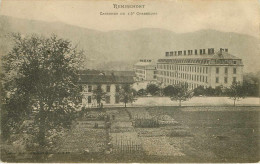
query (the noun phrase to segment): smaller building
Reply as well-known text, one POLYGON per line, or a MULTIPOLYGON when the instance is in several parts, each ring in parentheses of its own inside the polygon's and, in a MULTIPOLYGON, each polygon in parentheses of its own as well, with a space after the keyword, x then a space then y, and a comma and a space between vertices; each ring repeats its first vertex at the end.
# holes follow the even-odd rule
POLYGON ((152 81, 156 80, 156 63, 153 61, 149 59, 140 59, 140 61, 134 65, 134 69, 136 77, 136 80, 139 81, 152 81))
POLYGON ((117 94, 123 85, 127 84, 131 86, 134 82, 134 77, 129 75, 131 75, 131 73, 124 75, 119 71, 113 71, 106 74, 105 71, 95 71, 91 70, 89 71, 82 71, 80 75, 80 79, 79 83, 82 87, 82 107, 90 108, 94 107, 98 107, 99 103, 94 99, 93 92, 99 85, 106 94, 105 100, 100 102, 105 106, 108 105, 118 105, 120 104, 119 97, 117 94))

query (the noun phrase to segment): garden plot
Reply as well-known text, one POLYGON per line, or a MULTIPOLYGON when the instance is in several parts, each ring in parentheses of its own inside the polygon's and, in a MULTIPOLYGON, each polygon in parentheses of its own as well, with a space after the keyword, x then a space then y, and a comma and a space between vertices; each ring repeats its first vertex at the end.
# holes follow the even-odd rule
POLYGON ((89 128, 92 128, 96 125, 94 124, 98 124, 98 128, 104 128, 104 121, 78 121, 77 124, 77 128, 73 130, 75 131, 89 128))
POLYGON ((111 126, 110 133, 118 133, 129 132, 133 132, 134 130, 133 125, 132 127, 132 122, 128 121, 124 121, 126 122, 113 122, 111 126))
POLYGON ((81 153, 88 153, 103 152, 105 148, 106 142, 106 133, 105 129, 101 128, 94 128, 95 123, 99 122, 100 126, 105 124, 101 122, 103 121, 79 121, 79 123, 73 127, 71 131, 65 136, 63 138, 61 141, 60 146, 58 149, 59 152, 81 153))
POLYGON ((110 137, 113 151, 113 153, 135 153, 142 152, 142 145, 140 140, 136 132, 126 132, 122 133, 110 133, 110 137))
POLYGON ((148 113, 150 112, 147 112, 145 108, 130 108, 126 110, 130 113, 132 120, 139 119, 150 119, 153 117, 148 113))
POLYGON ((121 122, 121 121, 125 122, 126 121, 130 121, 129 115, 128 114, 125 109, 118 108, 120 109, 116 110, 119 112, 117 113, 116 113, 115 117, 115 121, 121 122))
POLYGON ((142 152, 142 149, 141 142, 136 132, 135 131, 131 121, 130 120, 129 115, 125 109, 121 109, 123 110, 118 110, 118 114, 117 112, 114 117, 116 118, 111 121, 111 128, 109 132, 109 136, 111 147, 112 145, 112 152, 117 154, 128 153, 138 153, 142 152))
POLYGON ((144 151, 147 155, 162 156, 183 156, 186 155, 182 152, 180 147, 174 144, 171 145, 168 140, 168 137, 141 137, 141 139, 144 151))

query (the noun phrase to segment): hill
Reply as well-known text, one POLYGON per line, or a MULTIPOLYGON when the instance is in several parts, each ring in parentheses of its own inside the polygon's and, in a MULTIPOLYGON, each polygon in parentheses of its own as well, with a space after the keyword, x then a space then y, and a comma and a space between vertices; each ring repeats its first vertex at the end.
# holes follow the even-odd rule
POLYGON ((102 69, 125 70, 131 69, 133 64, 141 58, 146 58, 157 59, 164 56, 164 52, 166 51, 201 48, 209 48, 218 47, 229 48, 229 52, 240 58, 242 58, 245 66, 245 72, 255 72, 260 70, 260 67, 257 61, 260 61, 259 48, 259 39, 255 37, 247 35, 229 32, 223 32, 212 30, 204 30, 188 33, 175 33, 169 30, 149 28, 141 29, 130 31, 115 31, 103 32, 75 26, 59 22, 47 22, 14 18, 6 16, 0 16, 0 54, 6 54, 10 49, 10 41, 4 37, 7 34, 13 32, 19 32, 23 34, 30 34, 35 33, 43 35, 47 35, 56 34, 60 37, 66 38, 70 40, 81 48, 85 50, 87 61, 86 65, 90 68, 102 69))

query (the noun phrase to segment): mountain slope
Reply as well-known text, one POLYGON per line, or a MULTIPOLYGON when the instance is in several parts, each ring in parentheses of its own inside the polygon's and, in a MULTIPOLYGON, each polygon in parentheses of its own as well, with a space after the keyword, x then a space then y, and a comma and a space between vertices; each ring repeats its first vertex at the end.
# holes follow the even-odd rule
POLYGON ((103 32, 79 27, 57 22, 52 23, 39 21, 34 21, 9 17, 5 16, 0 16, 0 53, 3 54, 7 53, 10 49, 10 43, 7 38, 3 37, 8 33, 13 32, 19 32, 23 34, 30 34, 35 33, 43 35, 50 35, 54 33, 61 37, 71 40, 74 44, 78 44, 80 48, 84 49, 88 60, 86 64, 89 68, 110 69, 131 69, 133 64, 134 63, 141 58, 146 58, 157 59, 163 57, 165 51, 192 49, 221 47, 225 48, 229 48, 229 52, 244 60, 245 67, 245 71, 255 72, 260 69, 258 61, 260 61, 259 48, 259 39, 251 36, 228 32, 223 32, 212 30, 203 30, 190 33, 175 33, 168 30, 148 28, 130 31, 115 31, 103 32))

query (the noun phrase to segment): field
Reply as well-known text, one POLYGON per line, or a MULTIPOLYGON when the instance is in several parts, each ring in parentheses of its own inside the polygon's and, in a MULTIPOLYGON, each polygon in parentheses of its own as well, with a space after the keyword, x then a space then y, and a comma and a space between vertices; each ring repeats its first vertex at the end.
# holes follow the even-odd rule
MULTIPOLYGON (((100 111, 92 111, 76 121, 72 129, 66 133, 57 146, 56 152, 47 155, 41 162, 259 162, 259 156, 260 114, 260 107, 140 107, 138 108, 111 108, 100 111)), ((40 162, 38 157, 32 155, 31 159, 24 159, 18 158, 10 161, 33 162, 40 162)))
POLYGON ((187 130, 193 137, 171 137, 170 140, 171 144, 179 145, 186 157, 193 162, 255 162, 259 161, 259 136, 260 132, 259 131, 260 122, 259 117, 259 107, 220 107, 185 107, 181 108, 165 107, 161 108, 158 107, 154 108, 150 108, 148 112, 152 115, 166 114, 171 116, 182 125, 187 127, 187 130))

